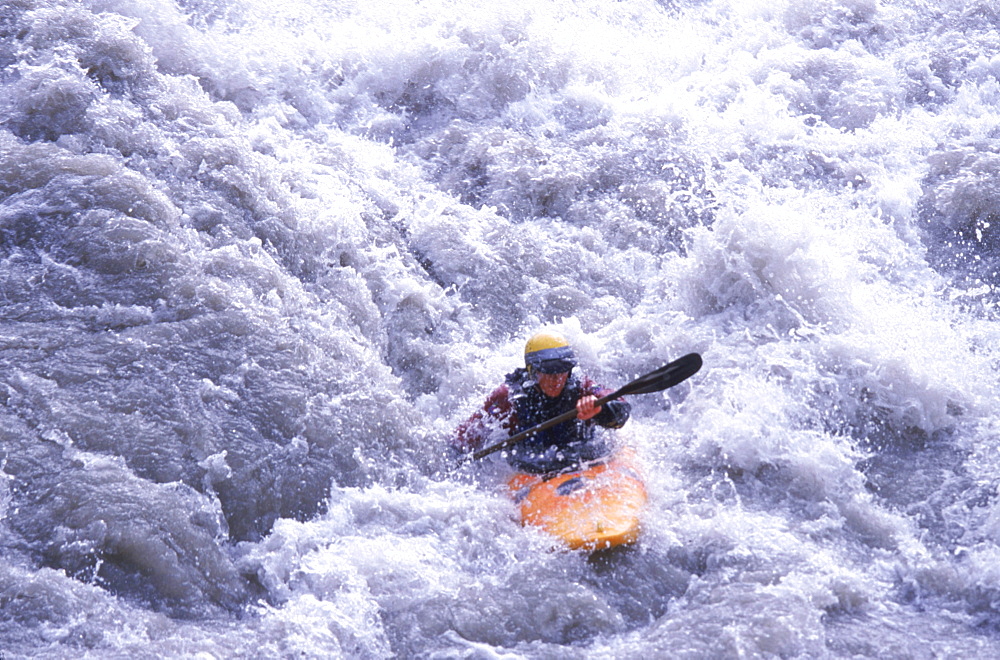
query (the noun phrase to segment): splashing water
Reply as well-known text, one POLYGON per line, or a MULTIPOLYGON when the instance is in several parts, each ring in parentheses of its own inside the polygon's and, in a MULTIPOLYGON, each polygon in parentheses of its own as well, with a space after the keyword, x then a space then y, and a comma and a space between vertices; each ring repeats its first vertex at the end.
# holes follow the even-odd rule
POLYGON ((894 0, 466 2, 260 2, 250 0, 15 0, 0 7, 0 534, 0 652, 6 657, 197 657, 494 658, 994 657, 1000 653, 1000 522, 997 412, 1000 123, 1000 13, 989 2, 894 0), (500 488, 502 460, 452 472, 445 439, 519 361, 523 338, 543 324, 569 335, 588 374, 613 387, 693 350, 706 359, 702 373, 664 394, 635 396, 633 418, 620 434, 644 459, 652 503, 639 546, 597 556, 555 550, 541 532, 521 527, 500 488))

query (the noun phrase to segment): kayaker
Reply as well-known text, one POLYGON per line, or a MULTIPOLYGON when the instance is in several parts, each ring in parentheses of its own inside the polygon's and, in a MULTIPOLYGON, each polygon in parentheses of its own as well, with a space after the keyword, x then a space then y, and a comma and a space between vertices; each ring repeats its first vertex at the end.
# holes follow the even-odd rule
POLYGON ((596 406, 596 399, 611 392, 585 377, 571 374, 577 362, 572 348, 563 336, 553 332, 543 331, 531 337, 525 345, 525 366, 507 375, 504 382, 487 399, 482 409, 475 413, 457 429, 453 441, 455 448, 462 452, 474 451, 553 418, 576 407, 578 418, 557 425, 522 440, 507 450, 507 459, 512 466, 521 471, 536 473, 558 472, 608 455, 613 449, 596 427, 619 428, 629 419, 630 405, 621 399, 596 406))

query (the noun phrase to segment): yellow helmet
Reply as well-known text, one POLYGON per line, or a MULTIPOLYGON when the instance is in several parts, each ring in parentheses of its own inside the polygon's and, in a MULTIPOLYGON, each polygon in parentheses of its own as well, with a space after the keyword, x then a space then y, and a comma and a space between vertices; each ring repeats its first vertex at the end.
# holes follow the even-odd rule
POLYGON ((569 372, 576 364, 576 357, 568 342, 563 336, 553 332, 543 331, 535 334, 527 342, 525 348, 525 362, 529 371, 535 371, 552 374, 569 372))

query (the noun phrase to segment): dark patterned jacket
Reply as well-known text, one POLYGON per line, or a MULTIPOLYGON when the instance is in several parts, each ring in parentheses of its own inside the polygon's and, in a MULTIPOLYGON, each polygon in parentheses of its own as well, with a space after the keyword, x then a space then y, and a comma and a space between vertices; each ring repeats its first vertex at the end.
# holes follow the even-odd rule
MULTIPOLYGON (((488 397, 483 407, 457 429, 453 444, 461 451, 469 452, 497 442, 575 408, 577 400, 587 394, 599 397, 610 393, 586 377, 579 378, 571 374, 559 397, 549 397, 542 392, 526 369, 517 369, 488 397)), ((506 450, 507 459, 516 469, 534 473, 556 472, 610 454, 611 448, 603 434, 596 433, 596 426, 619 428, 629 419, 630 405, 621 399, 604 403, 601 412, 589 420, 574 419, 557 425, 525 439, 506 450)))

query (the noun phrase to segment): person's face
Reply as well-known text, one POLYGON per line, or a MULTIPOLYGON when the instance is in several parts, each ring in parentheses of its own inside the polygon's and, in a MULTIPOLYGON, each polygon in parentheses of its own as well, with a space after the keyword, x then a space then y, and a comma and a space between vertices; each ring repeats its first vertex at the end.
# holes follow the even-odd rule
POLYGON ((558 397, 561 393, 566 384, 569 374, 567 371, 566 373, 552 374, 540 373, 537 378, 537 382, 539 387, 546 396, 553 398, 558 397))

